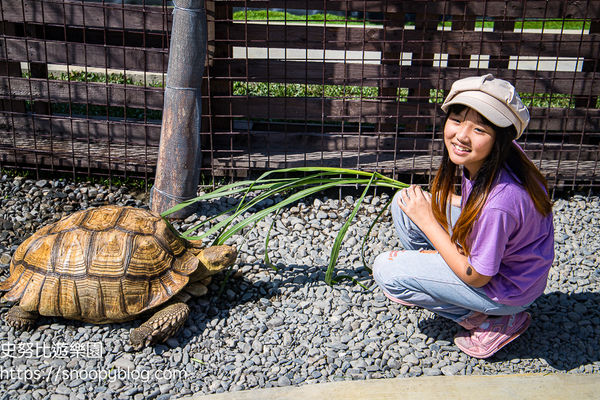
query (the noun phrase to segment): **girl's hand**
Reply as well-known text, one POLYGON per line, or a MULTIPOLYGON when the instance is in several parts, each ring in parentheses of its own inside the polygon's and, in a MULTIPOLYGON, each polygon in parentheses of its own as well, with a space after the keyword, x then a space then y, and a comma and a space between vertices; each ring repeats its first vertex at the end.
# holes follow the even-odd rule
POLYGON ((412 185, 409 187, 401 190, 398 199, 398 205, 413 222, 422 230, 429 224, 436 222, 432 209, 431 202, 431 194, 422 190, 418 185, 412 185))

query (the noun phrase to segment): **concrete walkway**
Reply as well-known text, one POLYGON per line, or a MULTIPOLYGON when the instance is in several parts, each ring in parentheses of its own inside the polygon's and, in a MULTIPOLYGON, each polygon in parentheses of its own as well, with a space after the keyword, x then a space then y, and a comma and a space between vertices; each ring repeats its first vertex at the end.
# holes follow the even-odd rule
POLYGON ((374 400, 397 399, 407 400, 482 399, 526 399, 555 400, 574 399, 600 399, 600 376, 592 375, 556 374, 545 375, 537 374, 520 375, 472 376, 445 376, 389 379, 333 382, 321 384, 262 389, 217 394, 204 396, 198 395, 184 398, 188 400, 248 400, 252 399, 269 400, 345 400, 349 399, 374 400))

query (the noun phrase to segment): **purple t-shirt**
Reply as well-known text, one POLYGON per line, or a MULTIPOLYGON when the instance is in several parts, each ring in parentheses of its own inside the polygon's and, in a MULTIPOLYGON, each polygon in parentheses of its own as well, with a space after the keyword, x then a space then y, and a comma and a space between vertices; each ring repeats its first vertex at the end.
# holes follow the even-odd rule
MULTIPOLYGON (((552 214, 543 217, 537 210, 527 191, 509 169, 504 168, 499 173, 486 202, 478 218, 474 223, 470 238, 471 242, 470 263, 479 274, 493 277, 483 288, 492 300, 503 304, 520 306, 529 304, 542 294, 546 286, 548 273, 554 259, 554 235, 552 214)), ((462 201, 464 205, 472 187, 472 182, 463 175, 462 184, 462 201)))

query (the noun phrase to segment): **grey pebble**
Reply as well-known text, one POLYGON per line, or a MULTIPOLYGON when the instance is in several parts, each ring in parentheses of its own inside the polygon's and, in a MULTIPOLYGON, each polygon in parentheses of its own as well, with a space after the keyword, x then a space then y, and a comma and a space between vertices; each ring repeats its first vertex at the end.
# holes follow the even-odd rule
MULTIPOLYGON (((600 374, 600 362, 594 355, 598 345, 595 333, 600 329, 600 310, 596 307, 600 285, 600 242, 600 202, 597 197, 573 196, 555 200, 554 208, 556 261, 551 269, 546 293, 531 306, 532 324, 527 332, 492 358, 479 361, 460 352, 451 340, 459 327, 427 311, 392 304, 375 285, 368 270, 362 266, 361 245, 374 216, 389 199, 389 194, 368 197, 342 244, 336 274, 353 276, 367 289, 343 279, 331 287, 323 282, 335 236, 355 205, 355 196, 345 196, 342 200, 319 198, 292 205, 280 215, 258 223, 257 228, 232 237, 228 242, 237 244, 241 259, 228 274, 216 274, 206 296, 190 300, 191 315, 181 331, 164 343, 136 352, 128 343, 129 332, 139 321, 101 326, 45 317, 34 331, 22 333, 7 327, 0 317, 0 341, 16 343, 69 343, 104 342, 102 358, 33 358, 29 360, 0 360, 3 368, 38 368, 44 372, 61 368, 75 370, 103 368, 114 371, 149 371, 149 379, 142 382, 123 377, 98 385, 81 379, 32 382, 0 382, 0 393, 10 392, 11 398, 35 399, 124 398, 170 399, 196 393, 205 394, 279 386, 301 385, 340 380, 446 375, 544 373, 552 372, 600 374), (264 265, 264 243, 270 223, 274 222, 268 255, 276 270, 264 265), (186 376, 158 377, 156 373, 180 373, 186 376)), ((42 225, 69 212, 106 202, 147 207, 133 190, 55 180, 42 180, 0 178, 0 198, 7 199, 0 211, 0 265, 7 265, 18 244, 42 225)), ((373 229, 364 249, 367 268, 379 253, 399 247, 388 211, 373 229)), ((202 202, 197 213, 176 224, 181 229, 217 214, 237 203, 239 196, 202 202)), ((255 208, 275 204, 270 199, 255 208)))

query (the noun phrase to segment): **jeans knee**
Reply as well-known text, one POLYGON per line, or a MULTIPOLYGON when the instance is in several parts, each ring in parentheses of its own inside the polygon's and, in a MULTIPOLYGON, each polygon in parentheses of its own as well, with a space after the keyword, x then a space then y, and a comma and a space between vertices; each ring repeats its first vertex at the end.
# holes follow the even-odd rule
POLYGON ((393 198, 392 202, 390 206, 392 210, 400 213, 404 213, 403 212, 399 206, 399 202, 402 201, 401 192, 401 190, 400 190, 396 192, 393 198))
POLYGON ((389 251, 380 254, 375 258, 372 269, 375 282, 380 286, 389 287, 397 283, 399 272, 399 266, 394 259, 403 251, 389 251))

